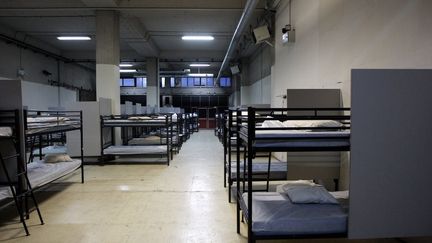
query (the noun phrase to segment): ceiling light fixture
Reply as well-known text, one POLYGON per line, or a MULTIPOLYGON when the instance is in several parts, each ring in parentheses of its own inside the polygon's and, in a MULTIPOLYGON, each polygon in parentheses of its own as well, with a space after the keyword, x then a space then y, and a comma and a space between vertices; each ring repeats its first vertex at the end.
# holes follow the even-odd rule
POLYGON ((134 65, 130 64, 123 63, 118 65, 120 66, 118 67, 131 67, 134 65))
POLYGON ((88 36, 58 36, 57 39, 60 40, 90 40, 92 39, 88 36))
POLYGON ((135 69, 120 69, 120 73, 134 73, 138 71, 135 69))
POLYGON ((210 65, 211 64, 199 63, 195 63, 193 64, 188 65, 191 67, 209 67, 210 65))
POLYGON ((215 76, 211 73, 189 73, 188 76, 193 77, 212 77, 215 76))
POLYGON ((209 41, 214 40, 214 37, 212 36, 182 36, 182 40, 189 40, 204 41, 209 41))

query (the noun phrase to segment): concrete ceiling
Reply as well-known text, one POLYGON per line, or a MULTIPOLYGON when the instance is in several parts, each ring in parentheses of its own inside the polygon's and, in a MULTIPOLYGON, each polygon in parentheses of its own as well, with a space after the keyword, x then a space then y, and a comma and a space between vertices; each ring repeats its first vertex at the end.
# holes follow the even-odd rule
MULTIPOLYGON (((67 57, 77 59, 95 59, 95 41, 73 42, 63 42, 56 39, 57 35, 88 35, 94 37, 95 33, 95 10, 114 10, 120 13, 120 28, 121 56, 122 60, 143 60, 149 56, 158 56, 165 64, 161 68, 181 70, 188 67, 188 63, 199 61, 213 63, 207 71, 217 72, 225 54, 244 7, 246 0, 148 0, 144 1, 140 0, 40 0, 36 1, 24 0, 1 0, 0 5, 0 24, 10 28, 21 35, 26 35, 49 44, 59 50, 67 57), (185 34, 209 34, 215 36, 215 40, 210 42, 186 42, 181 40, 181 36, 185 34)), ((264 11, 264 0, 256 10, 252 19, 257 19, 264 11)), ((242 53, 243 56, 251 53, 242 53)))

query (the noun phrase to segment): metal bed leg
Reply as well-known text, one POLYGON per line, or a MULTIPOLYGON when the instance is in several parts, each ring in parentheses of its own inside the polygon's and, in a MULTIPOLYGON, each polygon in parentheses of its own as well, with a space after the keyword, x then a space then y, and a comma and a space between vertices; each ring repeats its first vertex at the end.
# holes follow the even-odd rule
POLYGON ((270 169, 271 167, 271 152, 269 152, 268 167, 267 179, 266 188, 267 193, 269 190, 270 172, 271 173, 270 169))
POLYGON ((335 187, 335 191, 338 191, 339 189, 339 179, 335 178, 333 179, 335 187))
MULTIPOLYGON (((236 209, 237 215, 237 221, 236 219, 237 225, 237 233, 240 234, 240 208, 239 199, 237 199, 237 205, 236 209)), ((242 217, 242 221, 243 223, 243 219, 242 217)))

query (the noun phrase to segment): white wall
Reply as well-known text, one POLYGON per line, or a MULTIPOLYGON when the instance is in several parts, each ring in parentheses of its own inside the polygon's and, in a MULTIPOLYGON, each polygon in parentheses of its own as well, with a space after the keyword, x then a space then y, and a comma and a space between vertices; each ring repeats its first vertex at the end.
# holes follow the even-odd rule
MULTIPOLYGON (((432 8, 432 1, 424 0, 382 0, 378 1, 362 0, 292 0, 292 23, 296 31, 296 38, 295 43, 281 44, 281 30, 289 21, 289 14, 288 1, 283 1, 277 12, 276 17, 275 64, 272 74, 271 95, 271 104, 275 107, 280 106, 281 102, 277 95, 286 93, 286 89, 293 88, 337 88, 342 90, 343 105, 349 108, 351 95, 350 71, 354 68, 421 68, 430 69, 432 65, 432 30, 432 16, 430 12, 432 8)), ((342 152, 341 171, 341 188, 347 188, 349 179, 349 154, 342 152)))
POLYGON ((270 93, 271 87, 271 77, 270 75, 261 79, 250 85, 241 87, 241 105, 256 104, 270 104, 271 100, 271 91, 270 93))
POLYGON ((37 109, 42 110, 46 110, 50 107, 66 107, 73 103, 77 102, 77 92, 73 90, 69 90, 61 87, 60 88, 53 86, 30 82, 22 81, 22 89, 23 105, 32 110, 37 109))
MULTIPOLYGON (((28 49, 20 48, 13 44, 8 44, 3 41, 0 41, 0 51, 1 55, 0 62, 0 77, 11 79, 17 79, 17 70, 21 67, 25 72, 24 80, 44 84, 49 84, 48 80, 53 80, 58 81, 58 67, 57 60, 42 54, 36 53, 28 49), (45 70, 53 74, 49 77, 43 74, 41 70, 45 70)), ((60 82, 82 88, 95 90, 95 72, 81 67, 71 63, 67 63, 60 62, 60 82)), ((56 54, 61 55, 60 51, 45 43, 31 37, 23 37, 4 26, 0 26, 0 33, 16 38, 27 43, 38 47, 56 54)))
POLYGON ((277 105, 281 102, 274 96, 289 88, 340 88, 343 93, 343 101, 345 106, 350 106, 350 69, 355 68, 432 68, 432 46, 429 42, 432 38, 432 16, 429 12, 432 8, 432 1, 424 0, 382 0, 378 1, 360 0, 353 1, 347 0, 292 0, 292 23, 296 30, 296 42, 285 45, 281 43, 281 28, 289 23, 289 14, 288 1, 283 1, 283 5, 277 11, 276 24, 275 65, 271 96, 273 105, 277 105))

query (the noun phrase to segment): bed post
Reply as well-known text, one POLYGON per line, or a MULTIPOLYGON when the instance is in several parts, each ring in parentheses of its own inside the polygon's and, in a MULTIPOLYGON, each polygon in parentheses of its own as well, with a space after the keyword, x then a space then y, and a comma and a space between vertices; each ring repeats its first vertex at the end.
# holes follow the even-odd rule
MULTIPOLYGON (((167 166, 169 166, 170 157, 170 153, 169 138, 169 128, 168 119, 168 115, 165 115, 165 119, 166 125, 165 124, 167 136, 166 140, 167 146, 167 166)), ((161 139, 162 137, 162 130, 161 132, 161 139)))
POLYGON ((228 122, 228 166, 227 164, 228 170, 228 198, 229 204, 231 201, 231 191, 233 180, 232 182, 231 171, 231 167, 232 163, 231 162, 232 158, 231 142, 232 131, 233 117, 233 110, 230 109, 229 111, 228 122))
MULTIPOLYGON (((237 131, 236 136, 236 162, 237 160, 236 169, 237 167, 236 174, 236 183, 237 189, 236 187, 237 215, 237 233, 240 233, 240 202, 242 195, 240 187, 240 140, 239 131, 237 131)), ((236 129, 240 128, 241 122, 241 116, 240 118, 241 113, 240 109, 237 109, 236 114, 237 118, 236 123, 236 129)))
POLYGON ((80 112, 80 139, 81 157, 81 182, 84 183, 84 160, 83 139, 83 122, 82 109, 80 112))
POLYGON ((101 162, 101 165, 104 165, 104 141, 103 126, 104 128, 103 119, 104 119, 103 116, 100 116, 100 138, 101 154, 100 158, 101 162))
POLYGON ((248 234, 248 242, 251 243, 255 242, 254 236, 252 230, 252 206, 253 208, 252 201, 252 194, 253 196, 252 189, 252 162, 253 150, 252 143, 254 142, 255 138, 255 112, 253 107, 248 107, 248 141, 247 145, 248 161, 247 169, 248 185, 247 191, 248 195, 247 200, 248 200, 247 205, 248 215, 247 213, 248 220, 247 218, 248 234))
POLYGON ((226 130, 226 123, 225 114, 222 119, 223 139, 222 144, 223 142, 224 152, 224 186, 226 189, 227 175, 227 146, 226 148, 227 144, 226 141, 227 137, 226 130))

